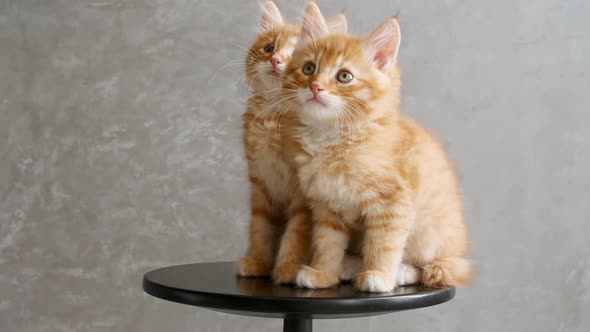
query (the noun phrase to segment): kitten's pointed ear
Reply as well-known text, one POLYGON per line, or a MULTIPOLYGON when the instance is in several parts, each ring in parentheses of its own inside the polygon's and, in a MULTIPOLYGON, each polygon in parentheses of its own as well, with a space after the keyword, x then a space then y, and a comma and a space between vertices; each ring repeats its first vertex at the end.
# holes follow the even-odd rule
POLYGON ((262 7, 262 15, 260 19, 259 27, 261 31, 270 30, 279 25, 285 24, 284 23, 283 19, 276 5, 271 1, 266 1, 262 7))
POLYGON ((327 20, 327 25, 330 32, 345 33, 347 33, 347 23, 345 11, 342 11, 334 16, 327 20))
POLYGON ((304 15, 303 20, 301 32, 301 38, 303 41, 307 41, 315 39, 325 35, 329 33, 328 27, 317 5, 313 1, 309 1, 306 6, 304 15))
POLYGON ((388 19, 373 30, 365 40, 365 47, 370 60, 375 62, 380 69, 382 69, 387 66, 396 62, 401 40, 401 33, 399 24, 396 16, 388 19))

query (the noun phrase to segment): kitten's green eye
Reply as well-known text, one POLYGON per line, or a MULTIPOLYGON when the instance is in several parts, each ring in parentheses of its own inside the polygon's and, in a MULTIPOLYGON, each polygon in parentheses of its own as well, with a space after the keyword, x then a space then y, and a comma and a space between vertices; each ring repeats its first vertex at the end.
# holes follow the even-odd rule
POLYGON ((315 71, 316 67, 314 63, 310 62, 309 62, 305 64, 304 65, 302 68, 303 73, 306 75, 311 75, 315 73, 315 71))
POLYGON ((348 71, 342 70, 344 71, 340 71, 337 75, 337 80, 342 83, 349 83, 355 77, 348 71))
POLYGON ((267 45, 263 48, 264 52, 268 53, 272 53, 275 49, 274 45, 267 45))

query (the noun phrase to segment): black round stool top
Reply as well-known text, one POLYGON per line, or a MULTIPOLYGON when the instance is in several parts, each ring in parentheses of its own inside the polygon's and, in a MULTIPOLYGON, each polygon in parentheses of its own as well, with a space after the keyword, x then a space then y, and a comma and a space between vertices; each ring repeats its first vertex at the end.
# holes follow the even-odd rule
POLYGON ((153 296, 170 301, 207 308, 218 311, 250 316, 285 318, 294 316, 310 318, 339 318, 369 316, 436 305, 451 300, 455 294, 455 288, 432 289, 421 286, 399 287, 388 293, 366 293, 357 291, 349 284, 343 284, 333 288, 317 290, 308 290, 286 285, 274 285, 271 280, 263 278, 241 278, 236 276, 236 265, 232 262, 214 262, 172 266, 151 271, 144 275, 143 284, 144 291, 153 296))

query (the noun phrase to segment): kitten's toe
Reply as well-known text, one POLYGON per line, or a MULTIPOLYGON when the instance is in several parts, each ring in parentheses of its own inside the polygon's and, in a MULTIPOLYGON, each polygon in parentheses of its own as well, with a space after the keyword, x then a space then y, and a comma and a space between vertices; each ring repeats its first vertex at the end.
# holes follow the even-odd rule
POLYGON ((354 279, 355 275, 361 271, 362 265, 362 260, 359 256, 355 256, 345 255, 343 262, 343 267, 342 265, 343 270, 338 278, 342 281, 350 281, 354 279))
POLYGON ((275 266, 272 273, 273 282, 280 284, 294 284, 298 273, 301 269, 302 264, 288 263, 285 263, 275 266))
POLYGON ((358 274, 355 281, 355 287, 361 291, 370 292, 388 292, 393 290, 395 286, 395 278, 387 274, 377 270, 368 270, 358 274))
POLYGON ((265 262, 261 259, 257 258, 253 256, 245 256, 238 262, 238 275, 244 277, 255 277, 270 276, 270 264, 265 262))
POLYGON ((307 288, 313 289, 322 288, 328 288, 338 284, 339 282, 338 277, 338 273, 334 273, 330 271, 323 271, 314 269, 308 266, 303 266, 301 270, 297 275, 296 280, 297 286, 307 288))
POLYGON ((421 270, 414 266, 410 264, 401 263, 398 270, 396 279, 397 285, 403 286, 406 285, 414 285, 420 283, 422 275, 421 270))

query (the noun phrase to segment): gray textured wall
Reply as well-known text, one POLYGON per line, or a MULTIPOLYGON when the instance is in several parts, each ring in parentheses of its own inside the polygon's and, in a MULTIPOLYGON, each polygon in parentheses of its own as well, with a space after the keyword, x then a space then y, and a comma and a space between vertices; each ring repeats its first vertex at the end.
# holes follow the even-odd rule
MULTIPOLYGON (((232 66, 216 75, 216 71, 232 60, 242 59, 243 50, 253 38, 258 14, 257 1, 143 0, 50 1, 0 0, 0 331, 279 331, 281 321, 232 316, 158 300, 142 293, 141 275, 152 268, 179 263, 235 259, 246 246, 247 203, 244 162, 239 139, 239 119, 247 93, 238 82, 242 67, 232 66)), ((467 219, 480 272, 472 287, 460 290, 454 301, 438 307, 372 318, 315 322, 318 331, 590 331, 590 130, 590 20, 590 0, 410 1, 319 1, 327 16, 347 7, 351 29, 363 33, 401 7, 403 35, 401 62, 404 75, 404 109, 443 138, 459 168, 465 194, 467 219)), ((304 1, 280 1, 278 6, 292 17, 300 12, 304 1)))

